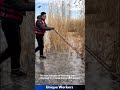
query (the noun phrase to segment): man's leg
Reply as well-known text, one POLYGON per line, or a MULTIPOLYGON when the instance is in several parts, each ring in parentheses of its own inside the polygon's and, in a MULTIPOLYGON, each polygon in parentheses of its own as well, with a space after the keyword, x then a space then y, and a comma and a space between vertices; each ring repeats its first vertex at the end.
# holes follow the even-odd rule
POLYGON ((8 21, 2 21, 2 29, 5 35, 8 46, 8 49, 11 55, 11 69, 19 69, 20 67, 20 60, 19 62, 20 54, 20 48, 21 50, 20 43, 20 34, 19 27, 16 23, 8 21))
POLYGON ((39 46, 35 48, 35 53, 39 50, 39 46))
POLYGON ((18 76, 22 76, 23 73, 19 73, 20 69, 20 57, 21 49, 21 45, 20 40, 21 42, 20 35, 20 29, 18 24, 14 22, 8 21, 2 21, 2 28, 5 35, 8 46, 9 51, 11 56, 11 67, 12 73, 18 76))
POLYGON ((47 57, 43 56, 44 46, 44 38, 43 40, 44 35, 43 35, 39 34, 41 35, 36 35, 36 38, 39 46, 38 47, 40 51, 40 56, 41 58, 45 58, 47 57))
POLYGON ((35 54, 39 49, 40 51, 39 42, 39 36, 40 35, 36 34, 36 37, 38 45, 35 49, 35 54))
POLYGON ((8 48, 6 49, 1 53, 0 54, 0 64, 11 56, 8 48))

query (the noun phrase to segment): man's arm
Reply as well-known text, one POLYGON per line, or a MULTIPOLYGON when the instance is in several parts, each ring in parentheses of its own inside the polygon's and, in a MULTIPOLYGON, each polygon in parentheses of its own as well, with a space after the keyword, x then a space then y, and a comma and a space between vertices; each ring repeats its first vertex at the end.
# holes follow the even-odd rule
POLYGON ((47 31, 48 29, 48 31, 54 29, 50 27, 46 27, 43 23, 42 25, 38 19, 36 22, 36 26, 39 27, 39 28, 47 31))
POLYGON ((35 11, 35 2, 31 2, 25 3, 25 1, 23 0, 8 0, 9 5, 14 6, 14 8, 24 11, 35 11))

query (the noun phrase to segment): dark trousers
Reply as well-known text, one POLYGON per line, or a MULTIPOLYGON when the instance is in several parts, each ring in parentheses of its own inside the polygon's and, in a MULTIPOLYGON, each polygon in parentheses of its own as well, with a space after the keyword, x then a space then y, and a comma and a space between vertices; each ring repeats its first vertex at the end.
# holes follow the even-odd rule
POLYGON ((38 46, 35 50, 36 53, 39 49, 40 51, 40 55, 43 55, 44 45, 44 38, 43 40, 44 34, 36 34, 36 38, 38 43, 38 46))
POLYGON ((14 70, 19 70, 20 66, 20 57, 21 49, 21 45, 20 40, 21 42, 20 33, 20 29, 19 24, 16 23, 11 21, 3 20, 2 19, 1 26, 2 24, 2 29, 6 38, 7 44, 8 44, 8 48, 5 49, 0 55, 0 63, 1 63, 10 57, 11 57, 11 69, 14 70))

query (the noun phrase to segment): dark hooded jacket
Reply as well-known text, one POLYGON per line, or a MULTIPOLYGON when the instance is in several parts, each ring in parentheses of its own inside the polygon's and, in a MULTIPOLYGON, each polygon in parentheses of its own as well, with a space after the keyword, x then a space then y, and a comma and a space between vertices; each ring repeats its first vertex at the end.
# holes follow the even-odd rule
POLYGON ((0 20, 13 21, 16 23, 21 24, 23 20, 23 15, 25 15, 25 11, 34 11, 35 10, 35 6, 34 2, 29 2, 29 0, 0 0, 0 20))
POLYGON ((16 10, 27 11, 35 11, 35 3, 33 2, 29 2, 29 0, 12 0, 8 0, 7 3, 12 6, 12 7, 18 9, 16 10), (26 3, 24 2, 26 1, 26 3))
POLYGON ((41 30, 48 31, 52 29, 52 28, 47 26, 46 24, 42 24, 42 21, 45 22, 41 17, 41 15, 37 16, 37 18, 36 25, 39 30, 41 30))

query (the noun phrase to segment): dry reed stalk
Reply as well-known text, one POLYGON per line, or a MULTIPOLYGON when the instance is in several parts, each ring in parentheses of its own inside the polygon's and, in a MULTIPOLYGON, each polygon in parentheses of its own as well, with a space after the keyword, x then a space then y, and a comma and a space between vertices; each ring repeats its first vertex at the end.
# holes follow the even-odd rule
MULTIPOLYGON (((76 43, 77 47, 75 48, 79 49, 80 52, 83 52, 84 47, 82 43, 84 43, 85 35, 84 36, 85 32, 84 34, 85 30, 84 32, 85 28, 85 20, 80 18, 74 19, 71 18, 70 15, 71 17, 70 7, 66 9, 65 6, 66 8, 66 4, 63 0, 62 3, 58 5, 59 4, 54 3, 50 3, 49 6, 48 21, 48 25, 56 28, 54 29, 61 33, 66 40, 69 40, 70 37, 71 41, 74 37, 76 37, 76 41, 79 41, 77 42, 72 43, 72 44, 76 43), (70 33, 74 33, 76 34, 71 37, 69 34, 70 33), (82 44, 82 48, 83 49, 79 48, 82 44)), ((53 31, 54 32, 50 32, 49 35, 51 48, 55 50, 52 51, 64 51, 68 50, 69 46, 53 31)))

